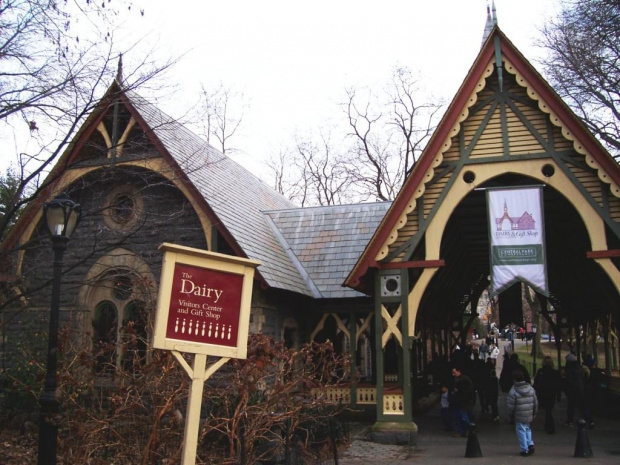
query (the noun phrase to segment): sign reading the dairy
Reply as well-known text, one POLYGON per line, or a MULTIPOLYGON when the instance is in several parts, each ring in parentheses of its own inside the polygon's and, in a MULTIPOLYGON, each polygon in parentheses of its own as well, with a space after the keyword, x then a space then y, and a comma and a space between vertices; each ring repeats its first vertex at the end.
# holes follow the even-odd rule
POLYGON ((234 347, 237 343, 237 337, 239 326, 240 307, 243 281, 243 276, 224 272, 199 268, 177 263, 174 269, 172 291, 166 334, 166 338, 203 343, 208 343, 234 347))
POLYGON ((254 270, 259 263, 251 260, 164 243, 160 248, 165 252, 161 278, 153 346, 156 348, 237 358, 245 358, 247 350, 247 342, 252 285, 254 270))

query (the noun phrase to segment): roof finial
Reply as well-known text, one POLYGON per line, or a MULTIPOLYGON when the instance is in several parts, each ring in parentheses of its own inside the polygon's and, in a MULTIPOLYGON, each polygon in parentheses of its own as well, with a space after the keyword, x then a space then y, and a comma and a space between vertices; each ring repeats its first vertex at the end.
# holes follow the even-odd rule
POLYGON ((498 26, 498 20, 494 0, 492 0, 492 12, 493 26, 498 26))
POLYGON ((120 86, 122 83, 123 76, 122 67, 122 52, 119 56, 117 71, 117 74, 115 79, 120 86))
POLYGON ((496 23, 494 16, 495 12, 495 7, 493 1, 493 14, 490 6, 487 1, 487 16, 484 30, 483 34, 481 48, 488 38, 496 23))

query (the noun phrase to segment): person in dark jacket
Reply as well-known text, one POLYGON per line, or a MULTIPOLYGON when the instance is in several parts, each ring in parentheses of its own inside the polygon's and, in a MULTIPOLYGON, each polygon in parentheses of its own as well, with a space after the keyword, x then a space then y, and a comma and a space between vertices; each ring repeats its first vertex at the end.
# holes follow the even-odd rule
POLYGON ((587 356, 582 367, 582 371, 584 376, 584 409, 583 413, 585 422, 589 428, 594 428, 593 411, 593 406, 599 394, 598 389, 600 385, 601 378, 600 377, 600 371, 595 367, 595 363, 592 356, 587 356))
POLYGON ((494 422, 499 422, 498 406, 499 386, 499 381, 497 377, 495 364, 489 358, 485 364, 487 367, 487 372, 485 382, 485 398, 486 406, 491 408, 492 417, 494 422))
POLYGON ((524 378, 526 382, 530 383, 531 379, 529 374, 527 370, 519 361, 518 353, 513 353, 509 355, 505 354, 504 364, 500 376, 500 386, 503 392, 508 392, 511 388, 513 384, 513 372, 516 370, 520 370, 524 374, 524 378))
POLYGON ((536 392, 540 408, 545 410, 545 429, 548 434, 555 434, 555 424, 552 413, 556 399, 561 389, 561 376, 558 370, 554 369, 554 363, 553 358, 549 356, 545 356, 542 362, 542 368, 536 373, 534 381, 534 388, 536 392))
POLYGON ((525 375, 521 370, 517 369, 513 373, 514 384, 508 394, 506 403, 508 415, 515 424, 517 437, 519 441, 520 449, 520 455, 525 456, 534 455, 535 449, 530 425, 538 411, 538 402, 535 391, 531 384, 525 380, 525 375))
POLYGON ((466 437, 471 419, 471 414, 475 400, 475 395, 474 384, 470 377, 463 373, 460 367, 454 367, 452 370, 452 375, 454 379, 454 383, 450 400, 450 405, 453 406, 455 416, 454 420, 456 431, 455 436, 460 437, 466 437))
POLYGON ((481 413, 485 412, 487 408, 485 400, 485 389, 486 381, 488 374, 487 366, 484 361, 480 359, 478 351, 474 349, 473 354, 473 375, 472 379, 476 393, 477 393, 480 404, 481 413))
POLYGON ((574 420, 575 410, 578 409, 580 415, 583 415, 584 401, 585 392, 584 391, 584 377, 583 372, 575 354, 571 353, 566 355, 566 363, 565 367, 566 377, 564 383, 564 389, 567 399, 567 419, 565 425, 568 426, 574 426, 574 420))

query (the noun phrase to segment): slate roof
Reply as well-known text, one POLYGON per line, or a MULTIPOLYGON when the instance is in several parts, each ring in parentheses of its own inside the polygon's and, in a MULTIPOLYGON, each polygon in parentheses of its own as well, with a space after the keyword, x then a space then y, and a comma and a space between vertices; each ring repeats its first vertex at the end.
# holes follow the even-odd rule
POLYGON ((365 295, 359 292, 342 286, 347 276, 359 258, 390 206, 390 202, 305 208, 265 212, 265 215, 271 223, 275 233, 288 253, 290 258, 305 279, 315 298, 334 298, 357 297, 365 295))
POLYGON ((258 178, 234 161, 212 147, 200 137, 132 91, 127 91, 126 94, 131 104, 152 130, 165 149, 176 162, 208 204, 226 229, 234 238, 248 258, 260 260, 263 264, 257 269, 270 287, 288 290, 309 296, 313 295, 297 268, 291 261, 281 244, 276 238, 261 212, 271 210, 289 209, 296 206, 265 184, 258 178))

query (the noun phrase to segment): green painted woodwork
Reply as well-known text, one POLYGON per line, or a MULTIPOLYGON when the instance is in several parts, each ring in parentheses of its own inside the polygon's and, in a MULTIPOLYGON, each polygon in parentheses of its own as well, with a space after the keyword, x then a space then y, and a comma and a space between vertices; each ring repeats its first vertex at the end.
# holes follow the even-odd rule
POLYGON ((401 244, 391 249, 383 261, 390 262, 400 259, 404 261, 410 260, 422 241, 425 233, 451 187, 462 174, 468 165, 486 164, 509 160, 553 159, 563 172, 574 184, 587 201, 601 216, 609 228, 620 238, 620 224, 611 217, 610 211, 608 186, 596 178, 600 185, 601 197, 599 202, 569 167, 572 166, 584 172, 595 172, 585 162, 584 157, 572 149, 556 150, 554 127, 550 121, 548 115, 539 110, 535 116, 544 115, 545 121, 544 133, 524 114, 519 105, 532 109, 538 109, 538 104, 526 96, 524 91, 510 74, 504 83, 500 82, 502 78, 499 72, 493 82, 490 77, 485 91, 491 91, 490 95, 482 95, 482 100, 469 108, 469 117, 461 125, 461 129, 456 137, 458 142, 459 152, 459 161, 444 161, 435 169, 436 175, 426 184, 427 188, 424 194, 418 199, 416 209, 409 215, 418 215, 418 231, 401 244), (535 141, 539 143, 543 150, 524 154, 510 155, 511 126, 508 115, 509 110, 527 129, 535 141), (495 156, 472 157, 489 125, 497 121, 496 113, 498 109, 501 128, 502 151, 495 156), (424 201, 430 187, 447 179, 446 185, 427 216, 424 216, 424 201), (471 140, 466 141, 464 133, 472 129, 467 123, 473 117, 479 117, 484 115, 471 140))

